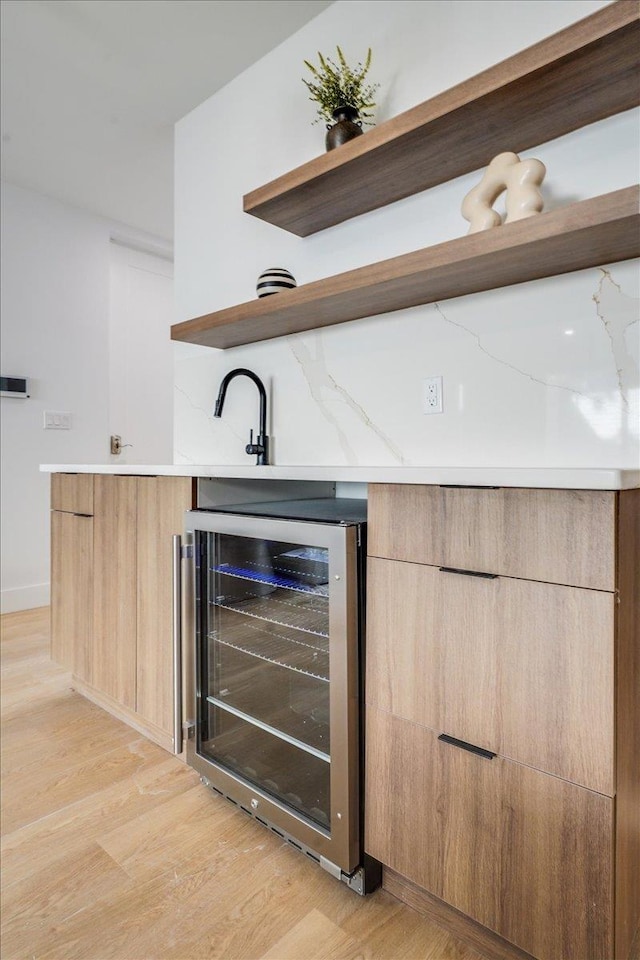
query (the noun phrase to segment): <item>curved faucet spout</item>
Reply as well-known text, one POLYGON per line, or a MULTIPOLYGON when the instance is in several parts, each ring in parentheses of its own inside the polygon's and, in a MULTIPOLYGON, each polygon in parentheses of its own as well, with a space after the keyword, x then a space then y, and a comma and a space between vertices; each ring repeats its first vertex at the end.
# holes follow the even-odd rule
POLYGON ((220 385, 218 396, 215 404, 213 416, 217 418, 221 417, 229 383, 236 377, 245 376, 252 380, 258 389, 260 401, 259 424, 259 433, 257 439, 257 443, 253 444, 253 431, 251 431, 250 441, 245 448, 248 454, 257 456, 256 465, 269 465, 269 439, 266 433, 267 405, 266 391, 260 378, 251 370, 244 368, 236 368, 225 375, 220 385))

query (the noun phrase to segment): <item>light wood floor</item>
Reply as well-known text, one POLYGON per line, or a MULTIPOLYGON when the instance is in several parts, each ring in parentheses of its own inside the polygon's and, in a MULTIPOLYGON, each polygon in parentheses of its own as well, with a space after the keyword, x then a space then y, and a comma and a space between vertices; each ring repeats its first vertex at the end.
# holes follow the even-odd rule
POLYGON ((197 960, 201 958, 292 960, 482 960, 479 954, 382 890, 362 899, 201 785, 195 772, 73 691, 69 675, 50 661, 48 654, 48 608, 2 617, 2 960, 109 960, 197 960))

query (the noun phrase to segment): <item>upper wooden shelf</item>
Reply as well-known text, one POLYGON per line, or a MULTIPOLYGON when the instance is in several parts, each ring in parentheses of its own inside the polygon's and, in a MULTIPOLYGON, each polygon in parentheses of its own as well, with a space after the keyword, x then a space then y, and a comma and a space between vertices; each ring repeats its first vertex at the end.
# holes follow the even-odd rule
POLYGON ((306 236, 487 165, 493 157, 504 150, 519 152, 630 108, 639 103, 640 19, 637 0, 620 0, 439 95, 372 129, 363 135, 244 196, 244 211, 297 235, 306 236))
POLYGON ((272 295, 172 326, 172 339, 215 347, 227 348, 282 336, 518 283, 640 256, 639 186, 634 186, 483 232, 472 234, 272 295))

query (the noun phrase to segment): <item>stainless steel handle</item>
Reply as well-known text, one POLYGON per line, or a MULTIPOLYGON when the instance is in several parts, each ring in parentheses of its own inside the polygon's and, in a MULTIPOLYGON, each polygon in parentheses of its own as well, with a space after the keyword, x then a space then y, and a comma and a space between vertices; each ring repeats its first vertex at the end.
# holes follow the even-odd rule
POLYGON ((172 623, 173 645, 173 723, 174 727, 173 734, 174 754, 179 755, 182 751, 182 612, 181 535, 173 535, 172 540, 172 623))
POLYGON ((196 707, 195 702, 196 649, 195 636, 196 612, 195 583, 194 533, 190 530, 185 530, 182 541, 182 684, 183 744, 188 745, 188 741, 195 736, 196 707))

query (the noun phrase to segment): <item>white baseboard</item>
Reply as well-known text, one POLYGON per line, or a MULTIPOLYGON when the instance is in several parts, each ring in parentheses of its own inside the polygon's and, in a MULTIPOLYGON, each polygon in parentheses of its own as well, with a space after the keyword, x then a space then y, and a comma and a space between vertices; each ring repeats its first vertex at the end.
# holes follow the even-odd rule
POLYGON ((0 613, 5 614, 50 605, 50 582, 24 587, 2 590, 0 594, 0 613))

